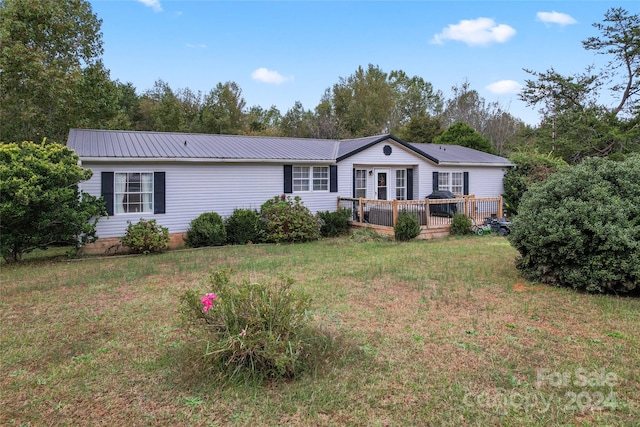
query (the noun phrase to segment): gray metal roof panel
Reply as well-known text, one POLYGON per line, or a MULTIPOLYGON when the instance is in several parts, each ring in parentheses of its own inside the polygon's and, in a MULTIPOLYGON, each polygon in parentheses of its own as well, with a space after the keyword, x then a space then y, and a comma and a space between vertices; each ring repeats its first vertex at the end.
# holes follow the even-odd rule
POLYGON ((512 165, 508 159, 466 147, 455 145, 446 145, 422 143, 407 143, 412 147, 418 151, 423 153, 438 160, 438 164, 476 164, 499 165, 509 166, 512 165))
POLYGON ((209 159, 284 160, 335 161, 338 150, 338 141, 334 140, 253 136, 217 135, 184 133, 126 131, 71 129, 69 135, 67 146, 72 149, 81 157, 132 158, 196 158, 209 159))

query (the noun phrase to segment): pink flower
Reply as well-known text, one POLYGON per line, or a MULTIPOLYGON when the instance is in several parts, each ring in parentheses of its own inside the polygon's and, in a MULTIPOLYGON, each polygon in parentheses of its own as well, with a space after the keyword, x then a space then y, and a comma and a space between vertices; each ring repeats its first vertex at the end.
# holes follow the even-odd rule
POLYGON ((239 336, 245 336, 246 334, 246 329, 242 329, 241 334, 240 332, 239 336))
POLYGON ((207 293, 203 298, 202 296, 201 301, 203 305, 202 311, 205 312, 209 310, 213 305, 213 301, 217 300, 217 296, 213 293, 207 293))

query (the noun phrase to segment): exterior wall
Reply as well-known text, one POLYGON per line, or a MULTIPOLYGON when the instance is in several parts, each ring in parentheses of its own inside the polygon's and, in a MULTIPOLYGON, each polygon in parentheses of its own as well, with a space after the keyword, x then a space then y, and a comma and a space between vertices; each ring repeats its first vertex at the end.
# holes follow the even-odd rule
POLYGON ((387 140, 346 158, 338 163, 338 194, 343 197, 353 197, 353 168, 371 171, 371 175, 367 174, 367 198, 374 199, 375 183, 375 169, 389 169, 390 174, 388 192, 392 201, 395 197, 395 170, 401 169, 414 168, 413 199, 424 197, 422 188, 425 184, 419 170, 428 168, 426 162, 412 152, 391 140, 387 140), (386 145, 390 145, 393 152, 389 155, 385 155, 382 148, 386 145))
POLYGON ((340 197, 353 197, 353 168, 364 169, 372 171, 372 175, 367 178, 367 198, 374 198, 375 172, 376 168, 387 168, 391 171, 389 193, 395 196, 395 169, 414 168, 414 185, 413 200, 424 198, 432 192, 433 186, 433 172, 469 172, 469 193, 479 197, 497 197, 503 194, 503 179, 508 167, 486 166, 461 166, 438 165, 420 156, 391 140, 387 140, 370 147, 339 162, 338 180, 340 197), (391 145, 392 153, 388 156, 383 153, 384 145, 391 145))
MULTIPOLYGON (((169 228, 169 233, 182 233, 188 230, 190 222, 203 212, 216 212, 224 217, 230 216, 235 208, 246 208, 259 209, 264 202, 273 197, 283 194, 284 186, 284 178, 283 165, 275 163, 249 164, 221 163, 129 163, 92 163, 84 162, 83 166, 92 170, 93 174, 91 179, 81 184, 81 190, 96 196, 101 196, 101 172, 165 172, 166 214, 141 213, 119 214, 98 220, 97 235, 102 238, 124 236, 128 221, 137 222, 140 218, 157 220, 158 224, 169 228)), ((306 206, 313 212, 336 209, 338 193, 325 192, 294 193, 290 196, 300 196, 306 206)))
POLYGON ((436 171, 441 172, 469 172, 469 193, 479 198, 492 197, 496 197, 500 196, 504 193, 503 178, 507 171, 507 167, 469 166, 442 166, 438 165, 430 167, 425 179, 429 182, 426 193, 422 197, 431 193, 433 187, 432 181, 433 179, 432 172, 436 171))

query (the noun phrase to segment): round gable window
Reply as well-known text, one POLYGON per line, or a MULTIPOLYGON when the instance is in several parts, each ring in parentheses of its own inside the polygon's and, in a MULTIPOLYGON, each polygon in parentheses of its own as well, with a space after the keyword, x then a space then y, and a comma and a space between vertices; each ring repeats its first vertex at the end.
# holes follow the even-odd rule
POLYGON ((388 156, 392 153, 392 147, 389 145, 385 145, 383 148, 383 153, 388 156))

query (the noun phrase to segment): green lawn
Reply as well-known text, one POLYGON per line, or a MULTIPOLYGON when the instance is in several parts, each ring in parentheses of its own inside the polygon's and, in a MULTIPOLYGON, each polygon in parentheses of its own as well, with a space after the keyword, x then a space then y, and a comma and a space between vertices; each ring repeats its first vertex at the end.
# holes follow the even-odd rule
POLYGON ((361 425, 365 426, 452 425, 540 425, 637 425, 640 415, 640 299, 597 296, 523 282, 514 267, 515 252, 503 237, 468 237, 399 243, 391 242, 358 242, 345 238, 293 245, 254 245, 171 252, 159 255, 70 261, 33 258, 21 265, 2 265, 0 276, 0 425, 203 425, 361 425), (295 381, 261 386, 223 386, 212 381, 192 357, 200 351, 181 327, 178 311, 179 296, 187 289, 210 290, 203 284, 211 269, 232 268, 234 279, 267 280, 286 274, 314 298, 312 320, 332 332, 340 344, 331 362, 295 381))

